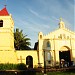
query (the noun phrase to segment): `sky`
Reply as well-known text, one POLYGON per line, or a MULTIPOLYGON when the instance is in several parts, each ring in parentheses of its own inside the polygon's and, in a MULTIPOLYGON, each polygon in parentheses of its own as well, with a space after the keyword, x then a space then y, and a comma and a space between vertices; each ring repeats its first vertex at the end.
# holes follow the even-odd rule
POLYGON ((26 34, 29 39, 30 37, 31 46, 29 47, 34 48, 35 41, 36 43, 38 40, 38 34, 39 32, 43 32, 44 36, 45 35, 59 28, 58 23, 59 23, 59 19, 61 16, 64 22, 65 22, 65 26, 71 30, 75 32, 75 0, 0 0, 0 11, 3 7, 4 9, 4 5, 8 5, 6 7, 9 13, 13 15, 12 16, 14 20, 14 24, 15 28, 20 28, 18 29, 23 30, 23 34, 26 34))

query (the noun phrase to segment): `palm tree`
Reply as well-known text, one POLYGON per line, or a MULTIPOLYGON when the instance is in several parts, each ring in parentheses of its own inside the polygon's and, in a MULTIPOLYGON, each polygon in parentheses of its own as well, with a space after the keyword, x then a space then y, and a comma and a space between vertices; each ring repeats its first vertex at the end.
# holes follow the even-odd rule
POLYGON ((22 31, 23 33, 23 30, 19 30, 17 27, 15 31, 14 29, 14 45, 16 50, 20 50, 31 49, 28 47, 32 44, 28 41, 30 41, 30 38, 27 38, 27 35, 23 35, 22 31))

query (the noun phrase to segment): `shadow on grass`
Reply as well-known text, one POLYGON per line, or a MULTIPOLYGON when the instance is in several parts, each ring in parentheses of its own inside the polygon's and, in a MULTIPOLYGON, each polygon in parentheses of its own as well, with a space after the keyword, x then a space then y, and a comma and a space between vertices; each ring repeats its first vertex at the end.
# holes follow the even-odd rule
MULTIPOLYGON (((47 72, 47 75, 75 75, 75 72, 47 72)), ((42 73, 36 73, 36 75, 45 75, 42 73)))
MULTIPOLYGON (((35 70, 21 70, 15 71, 16 70, 12 71, 0 71, 0 75, 42 75, 44 74, 40 72, 36 72, 35 70)), ((47 72, 47 75, 75 75, 75 72, 74 71, 70 72, 72 71, 68 72, 70 71, 67 71, 63 72, 47 72)))
POLYGON ((33 69, 31 70, 16 70, 12 71, 14 70, 4 71, 0 71, 0 75, 36 75, 36 71, 33 69))

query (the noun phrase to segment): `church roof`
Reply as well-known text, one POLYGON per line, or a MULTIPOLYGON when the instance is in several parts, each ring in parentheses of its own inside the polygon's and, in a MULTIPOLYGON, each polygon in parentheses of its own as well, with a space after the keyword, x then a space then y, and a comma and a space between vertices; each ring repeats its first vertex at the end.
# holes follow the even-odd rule
POLYGON ((0 9, 0 16, 8 16, 9 14, 5 6, 1 11, 0 9))

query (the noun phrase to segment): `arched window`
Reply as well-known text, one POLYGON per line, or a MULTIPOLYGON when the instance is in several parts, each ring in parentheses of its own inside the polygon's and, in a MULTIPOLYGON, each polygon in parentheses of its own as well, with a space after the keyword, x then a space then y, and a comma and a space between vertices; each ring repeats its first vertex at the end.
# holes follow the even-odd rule
POLYGON ((3 20, 0 20, 0 27, 3 27, 3 20))
POLYGON ((47 43, 47 50, 51 50, 51 46, 49 40, 47 43))

